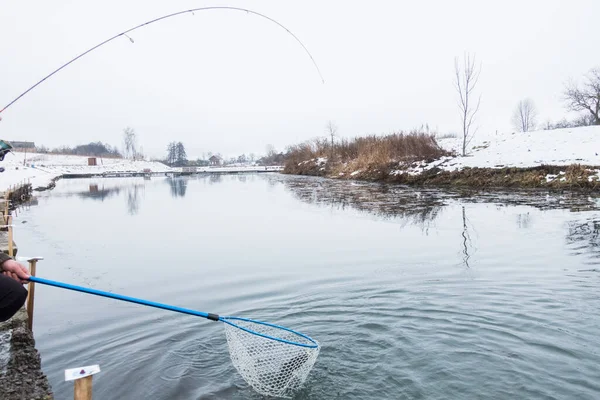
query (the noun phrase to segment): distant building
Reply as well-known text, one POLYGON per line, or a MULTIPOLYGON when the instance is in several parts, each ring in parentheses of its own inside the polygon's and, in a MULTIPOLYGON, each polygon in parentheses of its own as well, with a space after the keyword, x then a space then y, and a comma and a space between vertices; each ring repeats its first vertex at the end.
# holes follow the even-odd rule
POLYGON ((13 148, 12 151, 15 152, 34 152, 36 151, 36 147, 34 142, 13 141, 9 141, 13 148))
POLYGON ((222 162, 222 160, 217 156, 214 155, 209 158, 209 162, 211 166, 220 166, 222 162))

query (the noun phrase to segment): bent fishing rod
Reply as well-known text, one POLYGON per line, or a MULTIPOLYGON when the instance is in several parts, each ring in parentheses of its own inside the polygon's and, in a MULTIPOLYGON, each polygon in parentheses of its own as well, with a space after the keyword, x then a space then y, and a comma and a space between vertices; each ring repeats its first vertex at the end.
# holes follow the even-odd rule
POLYGON ((279 26, 292 36, 302 47, 309 56, 321 79, 324 84, 324 79, 317 64, 309 51, 299 38, 286 27, 275 19, 261 13, 248 9, 236 7, 222 6, 211 6, 209 7, 203 7, 184 10, 173 13, 156 18, 133 27, 115 35, 90 48, 62 65, 37 82, 10 102, 4 108, 0 109, 0 114, 36 87, 72 63, 93 51, 120 37, 125 36, 133 43, 133 39, 128 36, 129 33, 141 28, 166 19, 185 14, 190 13, 194 16, 194 12, 208 11, 213 10, 223 10, 245 12, 265 19, 279 26))

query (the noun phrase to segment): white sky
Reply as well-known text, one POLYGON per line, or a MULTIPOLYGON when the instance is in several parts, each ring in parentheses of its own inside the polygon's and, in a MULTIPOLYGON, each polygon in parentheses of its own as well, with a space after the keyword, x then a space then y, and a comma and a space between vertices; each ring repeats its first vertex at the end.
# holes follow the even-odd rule
POLYGON ((90 47, 133 26, 167 13, 204 6, 233 6, 249 8, 275 19, 297 35, 314 57, 324 77, 324 85, 306 52, 287 32, 267 20, 238 11, 208 11, 179 16, 133 31, 134 44, 122 37, 85 56, 46 81, 1 114, 0 137, 9 140, 29 140, 49 146, 74 145, 98 140, 122 147, 122 130, 127 126, 134 127, 147 156, 164 156, 168 141, 183 141, 191 159, 210 151, 229 156, 252 152, 263 154, 268 143, 282 151, 287 145, 324 135, 327 120, 334 121, 343 137, 411 129, 425 123, 443 132, 458 132, 460 122, 453 85, 454 58, 466 51, 475 53, 483 68, 479 85, 482 101, 478 122, 480 132, 511 129, 510 118, 517 101, 531 96, 540 112, 540 120, 559 120, 566 115, 561 98, 562 85, 570 78, 578 78, 600 63, 598 56, 600 0, 488 1, 304 1, 258 0, 200 1, 110 0, 96 1, 52 0, 13 1, 0 0, 0 109, 43 76, 90 47))

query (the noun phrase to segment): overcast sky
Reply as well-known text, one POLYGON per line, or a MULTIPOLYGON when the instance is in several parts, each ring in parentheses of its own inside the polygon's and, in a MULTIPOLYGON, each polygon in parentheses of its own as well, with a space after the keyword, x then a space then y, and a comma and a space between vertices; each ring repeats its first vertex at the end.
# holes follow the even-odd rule
POLYGON ((130 35, 134 43, 122 37, 81 58, 30 92, 0 115, 0 139, 27 140, 53 147, 101 141, 122 147, 122 129, 133 127, 147 156, 164 156, 168 141, 183 141, 190 159, 211 151, 230 156, 246 153, 264 153, 267 143, 282 151, 285 146, 325 134, 325 124, 331 119, 339 128, 340 136, 387 133, 414 128, 426 123, 440 132, 458 132, 460 122, 453 83, 454 58, 467 51, 475 54, 482 68, 479 85, 482 101, 478 122, 480 132, 511 130, 510 116, 519 99, 532 97, 543 119, 559 120, 566 115, 561 98, 562 85, 570 78, 578 79, 591 68, 600 65, 598 16, 600 0, 480 1, 293 1, 262 0, 248 1, 62 0, 0 1, 0 109, 34 83, 71 58, 107 38, 143 22, 175 11, 206 6, 233 6, 249 8, 277 20, 297 36, 311 52, 325 80, 324 84, 306 52, 287 32, 272 22, 244 12, 216 10, 182 15, 141 28, 130 35))

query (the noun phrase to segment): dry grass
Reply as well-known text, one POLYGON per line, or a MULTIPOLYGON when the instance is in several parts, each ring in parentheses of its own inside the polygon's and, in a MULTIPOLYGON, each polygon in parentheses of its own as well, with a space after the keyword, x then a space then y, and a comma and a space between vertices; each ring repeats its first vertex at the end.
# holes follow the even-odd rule
POLYGON ((437 143, 434 135, 421 132, 414 131, 409 133, 398 133, 382 136, 373 135, 351 139, 341 139, 333 145, 324 138, 317 139, 288 147, 285 169, 289 173, 299 173, 298 169, 304 169, 308 167, 306 161, 321 158, 329 159, 324 169, 328 172, 382 169, 386 169, 392 164, 403 162, 408 163, 417 160, 433 160, 447 154, 437 143))

